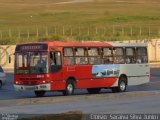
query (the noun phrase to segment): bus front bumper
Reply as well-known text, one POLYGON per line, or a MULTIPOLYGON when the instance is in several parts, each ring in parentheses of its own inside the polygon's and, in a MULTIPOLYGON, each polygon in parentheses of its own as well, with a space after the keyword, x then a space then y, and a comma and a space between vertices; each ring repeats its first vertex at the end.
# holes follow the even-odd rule
POLYGON ((43 91, 41 90, 46 91, 50 91, 51 89, 51 88, 50 84, 46 84, 34 85, 18 85, 14 84, 14 87, 16 91, 43 91))

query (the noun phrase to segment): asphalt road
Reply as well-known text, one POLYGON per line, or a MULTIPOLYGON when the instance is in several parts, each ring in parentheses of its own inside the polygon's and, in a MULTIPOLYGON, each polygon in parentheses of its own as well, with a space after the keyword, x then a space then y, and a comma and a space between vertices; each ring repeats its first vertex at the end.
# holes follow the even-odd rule
MULTIPOLYGON (((6 84, 1 88, 3 89, 0 89, 0 100, 15 99, 31 98, 35 98, 35 96, 34 92, 18 92, 14 90, 13 83, 13 73, 6 73, 7 75, 7 80, 6 84)), ((151 79, 150 83, 142 85, 136 86, 131 86, 127 88, 127 92, 140 91, 145 91, 160 90, 160 69, 158 68, 153 69, 152 67, 151 72, 151 79)), ((53 97, 62 96, 62 93, 58 92, 47 92, 45 95, 45 97, 53 97)), ((88 92, 85 89, 75 90, 75 95, 82 95, 86 94, 87 96, 88 92)), ((110 90, 103 89, 102 88, 101 93, 109 93, 112 91, 110 90)))
POLYGON ((147 84, 138 86, 130 87, 128 87, 127 92, 123 93, 113 93, 112 94, 110 90, 102 90, 101 94, 96 94, 92 95, 88 94, 86 90, 77 90, 75 95, 71 96, 62 96, 62 94, 57 92, 53 93, 47 93, 45 97, 40 98, 36 98, 33 92, 15 92, 12 85, 13 73, 7 73, 8 79, 7 83, 0 91, 0 113, 11 113, 32 114, 48 114, 59 113, 76 110, 81 111, 84 113, 159 113, 160 109, 160 101, 159 103, 160 97, 160 72, 159 74, 160 69, 151 69, 151 82, 147 84))
MULTIPOLYGON (((122 114, 129 113, 133 113, 137 114, 142 113, 150 113, 154 114, 159 113, 160 109, 160 101, 159 103, 160 98, 160 94, 154 94, 156 95, 137 96, 124 97, 108 99, 106 97, 102 96, 93 96, 95 97, 99 97, 99 99, 83 99, 84 96, 80 96, 83 98, 79 100, 77 100, 60 102, 54 103, 40 104, 22 105, 4 106, 0 107, 0 113, 7 113, 32 114, 53 114, 71 111, 81 111, 84 113, 118 113, 124 113, 122 114)), ((76 96, 73 96, 72 99, 75 99, 76 96)))

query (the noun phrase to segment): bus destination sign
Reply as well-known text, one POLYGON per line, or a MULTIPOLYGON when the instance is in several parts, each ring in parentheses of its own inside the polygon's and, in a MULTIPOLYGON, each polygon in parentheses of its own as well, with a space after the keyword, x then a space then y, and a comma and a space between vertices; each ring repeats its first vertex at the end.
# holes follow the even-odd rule
POLYGON ((20 51, 31 50, 47 50, 48 49, 47 44, 28 44, 26 45, 20 45, 16 47, 16 51, 20 51))

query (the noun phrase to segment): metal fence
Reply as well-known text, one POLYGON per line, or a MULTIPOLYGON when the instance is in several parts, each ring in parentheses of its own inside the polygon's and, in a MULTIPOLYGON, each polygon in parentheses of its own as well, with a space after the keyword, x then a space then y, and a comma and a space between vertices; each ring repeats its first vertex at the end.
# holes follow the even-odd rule
POLYGON ((91 38, 98 39, 104 39, 104 37, 110 39, 110 38, 114 38, 118 40, 125 39, 134 39, 153 38, 158 38, 160 35, 160 27, 158 26, 118 26, 112 25, 114 26, 88 26, 84 27, 78 26, 60 26, 40 27, 24 28, 10 29, 6 29, 0 30, 0 42, 7 40, 11 42, 15 41, 16 43, 19 42, 24 42, 20 40, 33 40, 38 41, 39 39, 43 40, 42 39, 46 40, 49 38, 54 38, 55 40, 58 39, 54 36, 60 36, 64 38, 71 38, 71 37, 76 40, 83 40, 86 38, 83 36, 90 37, 87 39, 93 39, 91 38))

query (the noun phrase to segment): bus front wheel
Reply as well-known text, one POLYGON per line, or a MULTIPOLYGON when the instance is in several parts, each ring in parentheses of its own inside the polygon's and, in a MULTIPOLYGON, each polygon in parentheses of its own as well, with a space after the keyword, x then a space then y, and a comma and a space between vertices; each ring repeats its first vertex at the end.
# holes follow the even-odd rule
POLYGON ((43 97, 45 93, 45 91, 35 91, 36 96, 39 97, 43 97))
POLYGON ((73 80, 69 80, 66 85, 66 88, 64 92, 63 90, 63 95, 73 95, 74 94, 75 86, 75 82, 73 80))

